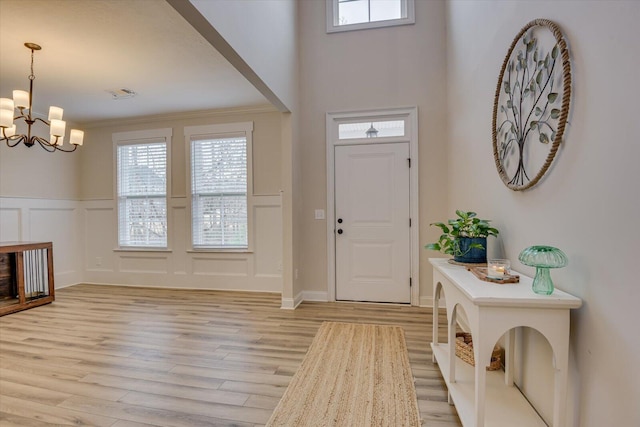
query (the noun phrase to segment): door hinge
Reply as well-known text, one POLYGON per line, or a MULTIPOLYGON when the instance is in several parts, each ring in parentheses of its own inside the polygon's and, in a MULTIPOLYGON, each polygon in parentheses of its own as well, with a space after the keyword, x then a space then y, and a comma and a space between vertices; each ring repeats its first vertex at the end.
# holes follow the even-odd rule
POLYGON ((409 227, 413 226, 412 225, 412 220, 413 219, 409 218, 409 227))
POLYGON ((410 287, 412 287, 412 279, 410 276, 409 283, 410 287))
POLYGON ((410 169, 411 167, 411 158, 406 159, 408 160, 408 165, 410 169))

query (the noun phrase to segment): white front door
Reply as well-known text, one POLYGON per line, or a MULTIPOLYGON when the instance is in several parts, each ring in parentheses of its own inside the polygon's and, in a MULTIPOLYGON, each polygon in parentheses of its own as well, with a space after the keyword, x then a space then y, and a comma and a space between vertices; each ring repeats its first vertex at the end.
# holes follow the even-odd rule
POLYGON ((336 300, 407 303, 411 301, 410 283, 411 267, 410 262, 410 212, 409 143, 386 143, 335 147, 335 230, 336 300))

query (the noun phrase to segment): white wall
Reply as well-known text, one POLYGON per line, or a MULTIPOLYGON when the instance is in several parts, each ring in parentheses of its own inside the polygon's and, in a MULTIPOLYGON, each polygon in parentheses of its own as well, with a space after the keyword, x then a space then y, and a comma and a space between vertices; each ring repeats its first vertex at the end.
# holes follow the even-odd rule
POLYGON ((167 0, 179 12, 235 67, 272 103, 282 111, 293 111, 297 100, 297 30, 296 26, 297 4, 296 0, 245 0, 241 1, 229 0, 167 0), (204 17, 208 24, 199 19, 198 13, 204 17))
MULTIPOLYGON (((501 246, 517 270, 533 275, 533 270, 518 263, 516 258, 522 249, 535 243, 560 247, 569 257, 568 267, 551 272, 557 287, 582 298, 585 305, 572 313, 569 425, 587 427, 640 425, 640 371, 638 367, 640 347, 634 328, 638 322, 637 308, 640 302, 636 264, 640 232, 635 223, 640 202, 640 170, 636 164, 640 154, 640 122, 638 118, 640 51, 638 47, 640 3, 633 1, 522 1, 515 2, 477 1, 451 1, 447 3, 448 128, 449 140, 448 186, 449 194, 448 213, 458 209, 476 210, 482 217, 491 218, 502 233, 494 252, 501 246), (535 18, 548 18, 559 24, 568 39, 574 76, 572 108, 564 143, 547 178, 527 192, 513 192, 504 186, 495 169, 491 145, 491 123, 493 100, 499 69, 512 39, 526 23, 535 18)), ((535 333, 527 333, 523 345, 525 364, 522 375, 525 392, 548 420, 551 412, 552 376, 549 345, 535 333)))
MULTIPOLYGON (((420 242, 426 242, 437 237, 437 231, 429 229, 428 224, 445 214, 446 192, 445 100, 446 96, 445 41, 445 1, 416 1, 416 24, 412 25, 327 34, 325 22, 325 1, 300 1, 300 33, 301 86, 300 118, 302 187, 303 203, 299 213, 303 231, 300 246, 301 261, 300 274, 305 292, 320 295, 327 292, 327 260, 326 221, 314 219, 314 209, 326 209, 327 201, 325 114, 331 112, 418 106, 420 181, 420 242)), ((431 299, 431 268, 426 259, 434 254, 420 250, 420 295, 427 299, 431 299)))
MULTIPOLYGON (((79 179, 80 161, 80 149, 72 153, 65 153, 61 152, 49 153, 37 144, 31 147, 21 144, 13 148, 8 147, 4 141, 0 141, 0 197, 19 197, 64 200, 74 200, 78 198, 80 189, 79 179)), ((42 133, 36 125, 37 135, 43 135, 47 130, 42 133)), ((18 133, 26 133, 26 129, 18 129, 18 133)), ((62 147, 67 149, 71 146, 67 144, 62 147)))

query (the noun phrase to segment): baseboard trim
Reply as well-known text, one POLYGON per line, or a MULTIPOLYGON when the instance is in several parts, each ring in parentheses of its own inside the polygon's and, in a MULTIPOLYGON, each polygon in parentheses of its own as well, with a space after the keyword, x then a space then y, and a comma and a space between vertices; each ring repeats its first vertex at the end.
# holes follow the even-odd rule
POLYGON ((303 296, 303 301, 325 302, 328 302, 328 292, 316 291, 304 291, 302 292, 303 296))
POLYGON ((293 310, 296 309, 303 300, 303 292, 301 291, 293 298, 284 298, 283 296, 282 300, 281 309, 293 310))
POLYGON ((210 291, 235 292, 260 293, 281 295, 281 292, 270 291, 266 290, 239 289, 215 288, 193 287, 159 286, 155 286, 143 284, 124 284, 100 282, 88 281, 84 281, 69 286, 81 285, 81 284, 101 286, 123 287, 138 288, 156 289, 179 290, 187 290, 210 291))
POLYGON ((419 306, 422 307, 433 307, 433 297, 429 296, 421 296, 419 299, 419 306))

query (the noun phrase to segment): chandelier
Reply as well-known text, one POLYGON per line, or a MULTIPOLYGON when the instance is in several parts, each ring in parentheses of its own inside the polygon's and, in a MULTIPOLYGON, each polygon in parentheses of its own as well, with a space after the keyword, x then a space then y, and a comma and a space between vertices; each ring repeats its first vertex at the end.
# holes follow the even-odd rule
POLYGON ((70 129, 69 141, 72 147, 68 149, 62 148, 65 134, 66 123, 62 120, 63 108, 53 106, 49 108, 48 120, 33 116, 32 108, 33 98, 33 84, 35 77, 33 70, 34 56, 34 51, 41 50, 41 46, 34 43, 24 43, 26 47, 31 50, 31 72, 28 77, 30 82, 29 91, 13 90, 13 99, 7 98, 0 98, 0 141, 4 140, 9 147, 14 147, 22 143, 29 148, 37 142, 41 147, 50 152, 58 151, 69 152, 75 151, 79 145, 83 145, 84 132, 76 129, 70 129), (36 122, 40 122, 49 127, 50 140, 32 134, 32 127, 36 122), (27 124, 27 134, 16 134, 17 127, 13 120, 22 120, 27 124), (14 110, 18 110, 17 114, 14 118, 14 110))

